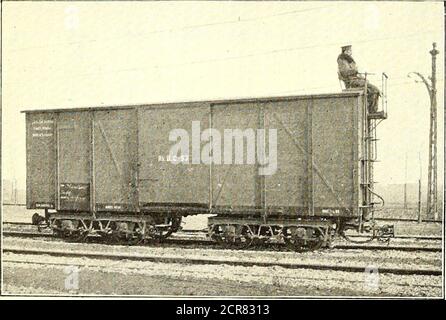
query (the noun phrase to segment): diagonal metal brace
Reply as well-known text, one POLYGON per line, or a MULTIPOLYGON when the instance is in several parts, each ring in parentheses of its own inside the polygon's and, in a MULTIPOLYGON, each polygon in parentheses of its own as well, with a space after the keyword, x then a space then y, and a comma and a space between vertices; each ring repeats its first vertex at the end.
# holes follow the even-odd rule
MULTIPOLYGON (((349 209, 343 202, 340 198, 339 196, 334 190, 325 177, 321 172, 313 159, 312 161, 313 169, 318 175, 329 190, 336 199, 339 204, 347 210, 347 212, 352 213, 349 209)), ((285 131, 292 140, 295 146, 303 153, 307 155, 309 155, 308 154, 304 148, 298 143, 293 135, 280 119, 279 119, 275 113, 272 113, 273 117, 279 122, 285 131)))
POLYGON ((101 133, 104 138, 108 149, 111 156, 113 162, 119 175, 122 176, 122 173, 119 167, 116 159, 111 148, 111 146, 110 144, 107 136, 100 121, 97 121, 97 123, 101 132, 101 133))

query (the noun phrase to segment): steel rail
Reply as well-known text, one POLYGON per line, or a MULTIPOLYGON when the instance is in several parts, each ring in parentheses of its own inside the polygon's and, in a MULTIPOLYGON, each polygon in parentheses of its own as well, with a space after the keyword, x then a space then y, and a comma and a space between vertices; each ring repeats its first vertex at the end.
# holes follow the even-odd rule
MULTIPOLYGON (((198 265, 228 265, 250 267, 256 266, 261 267, 280 267, 290 269, 303 269, 358 272, 365 273, 364 266, 355 265, 357 266, 306 263, 302 262, 298 263, 257 261, 250 260, 236 259, 197 258, 189 257, 167 256, 146 255, 140 254, 106 253, 87 251, 39 250, 41 249, 26 249, 10 247, 3 247, 3 253, 9 253, 27 255, 47 255, 55 257, 86 258, 95 259, 118 260, 125 260, 145 262, 166 263, 191 264, 198 265)), ((415 275, 421 275, 442 276, 442 270, 429 268, 412 269, 389 267, 383 267, 379 269, 380 274, 415 275)))
MULTIPOLYGON (((50 261, 52 262, 34 261, 23 260, 21 259, 7 258, 2 260, 3 264, 4 263, 29 264, 47 266, 73 266, 73 262, 58 262, 50 261)), ((285 276, 286 279, 292 279, 298 281, 303 279, 320 281, 321 279, 318 277, 310 277, 306 276, 302 278, 303 277, 297 276, 285 276)), ((328 280, 341 281, 344 283, 357 283, 357 280, 346 279, 341 277, 340 278, 332 277, 322 279, 325 281, 328 280)), ((386 281, 386 284, 401 287, 407 287, 412 286, 411 284, 403 283, 396 281, 386 281)), ((428 284, 421 284, 417 283, 415 287, 432 288, 442 288, 442 285, 428 284)), ((87 263, 84 261, 81 263, 76 263, 76 267, 93 267, 97 268, 97 264, 91 263, 87 263)), ((263 275, 253 274, 248 272, 249 276, 261 279, 263 275)), ((131 266, 127 269, 134 270, 138 270, 140 269, 145 270, 144 268, 131 266)), ((209 272, 205 271, 201 271, 201 274, 205 273, 214 275, 214 271, 209 272)))
MULTIPOLYGON (((344 244, 335 244, 331 249, 355 250, 386 251, 393 250, 397 251, 416 252, 416 251, 423 252, 442 252, 442 247, 435 247, 392 245, 367 244, 363 245, 353 244, 344 244)), ((231 249, 230 247, 226 248, 222 245, 209 239, 201 238, 182 237, 179 235, 163 240, 162 242, 152 241, 148 240, 147 244, 149 245, 153 244, 158 246, 165 245, 179 245, 190 246, 194 245, 203 246, 207 246, 212 249, 214 248, 225 249, 231 249)), ((65 239, 55 237, 49 233, 30 232, 12 231, 4 231, 3 236, 13 237, 34 238, 50 238, 55 241, 64 241, 65 239)), ((269 244, 264 244, 260 246, 255 246, 251 247, 252 250, 259 249, 267 249, 276 246, 281 251, 287 249, 286 244, 282 243, 271 243, 269 244)), ((100 237, 93 237, 89 239, 97 238, 97 243, 104 243, 100 237)), ((325 251, 330 249, 321 249, 325 251)))

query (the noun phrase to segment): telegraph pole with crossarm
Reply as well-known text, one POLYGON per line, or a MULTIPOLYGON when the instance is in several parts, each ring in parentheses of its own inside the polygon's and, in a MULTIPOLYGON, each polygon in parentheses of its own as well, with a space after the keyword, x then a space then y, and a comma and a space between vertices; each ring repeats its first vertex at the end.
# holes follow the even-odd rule
POLYGON ((418 76, 426 86, 429 94, 431 107, 430 110, 430 121, 429 144, 429 153, 428 176, 427 208, 427 217, 438 221, 437 194, 437 112, 436 89, 436 55, 440 53, 436 48, 436 43, 433 43, 433 48, 430 52, 432 59, 432 74, 429 78, 430 82, 421 74, 417 72, 410 72, 409 74, 414 74, 418 76))

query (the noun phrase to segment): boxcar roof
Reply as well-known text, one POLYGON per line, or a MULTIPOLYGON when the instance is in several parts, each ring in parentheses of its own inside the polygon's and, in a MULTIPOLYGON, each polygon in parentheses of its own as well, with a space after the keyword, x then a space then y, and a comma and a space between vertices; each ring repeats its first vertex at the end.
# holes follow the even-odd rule
POLYGON ((105 110, 128 109, 137 107, 158 106, 163 105, 167 106, 178 105, 189 103, 201 103, 224 104, 259 102, 277 102, 291 100, 317 99, 322 98, 334 98, 358 96, 364 93, 360 90, 356 91, 351 91, 338 93, 303 95, 281 96, 258 97, 244 98, 221 99, 217 100, 194 100, 188 101, 148 103, 142 104, 116 105, 107 106, 107 105, 102 106, 67 108, 41 109, 28 110, 20 111, 23 113, 55 113, 75 111, 86 111, 105 110))

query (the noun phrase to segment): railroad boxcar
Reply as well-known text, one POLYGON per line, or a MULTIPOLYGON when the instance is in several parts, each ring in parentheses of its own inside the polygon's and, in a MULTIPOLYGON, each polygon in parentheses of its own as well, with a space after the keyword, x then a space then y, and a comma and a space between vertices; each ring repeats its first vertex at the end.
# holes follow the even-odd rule
POLYGON ((27 139, 27 209, 45 209, 45 219, 58 235, 81 240, 93 232, 113 240, 136 242, 149 238, 163 239, 179 229, 182 216, 198 214, 212 214, 208 221, 210 238, 237 246, 245 246, 254 241, 284 240, 299 250, 313 249, 329 243, 332 237, 350 228, 365 229, 375 204, 376 197, 373 191, 373 163, 376 159, 376 122, 386 117, 385 113, 369 114, 363 91, 345 91, 341 93, 329 94, 124 106, 38 110, 26 111, 27 139))

